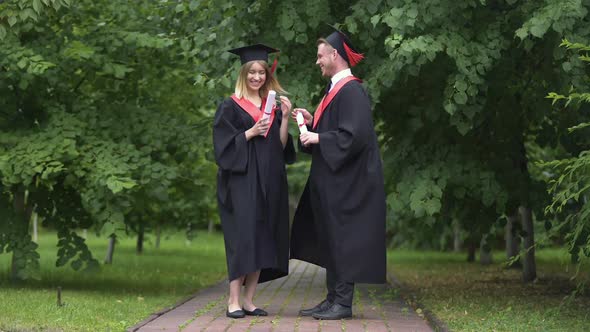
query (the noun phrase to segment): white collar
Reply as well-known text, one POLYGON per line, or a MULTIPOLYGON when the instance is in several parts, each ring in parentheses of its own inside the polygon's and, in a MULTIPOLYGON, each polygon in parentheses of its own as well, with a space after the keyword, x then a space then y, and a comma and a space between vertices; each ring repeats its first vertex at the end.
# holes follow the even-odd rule
POLYGON ((349 76, 352 76, 352 73, 349 67, 346 69, 342 70, 334 75, 331 79, 331 85, 330 90, 342 79, 349 76))

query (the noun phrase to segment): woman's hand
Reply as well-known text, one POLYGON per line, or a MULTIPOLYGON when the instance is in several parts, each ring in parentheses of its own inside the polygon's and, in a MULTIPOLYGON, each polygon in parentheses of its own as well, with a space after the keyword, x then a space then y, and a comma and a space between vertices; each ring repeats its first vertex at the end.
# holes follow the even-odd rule
POLYGON ((264 135, 268 130, 269 126, 270 126, 269 119, 265 119, 261 118, 258 122, 256 122, 254 126, 249 129, 245 131, 246 139, 248 140, 252 139, 252 138, 260 135, 264 135))
POLYGON ((291 116, 293 120, 297 121, 296 118, 296 116, 298 112, 302 113, 305 123, 305 125, 307 125, 311 124, 313 120, 313 117, 306 109, 302 108, 296 108, 291 112, 291 116))
POLYGON ((283 120, 288 120, 288 116, 291 111, 292 105, 289 99, 285 96, 280 96, 281 105, 282 117, 283 120))

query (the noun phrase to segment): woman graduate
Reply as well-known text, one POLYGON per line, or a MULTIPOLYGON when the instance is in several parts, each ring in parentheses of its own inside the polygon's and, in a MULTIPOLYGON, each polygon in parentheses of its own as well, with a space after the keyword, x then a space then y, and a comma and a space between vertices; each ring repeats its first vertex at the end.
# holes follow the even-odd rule
POLYGON ((254 306, 253 299, 257 284, 288 275, 289 241, 288 191, 285 164, 294 162, 295 152, 291 137, 288 133, 288 118, 292 104, 286 96, 280 96, 280 109, 274 107, 269 119, 262 118, 266 102, 275 104, 275 100, 265 100, 269 90, 274 90, 278 94, 285 93, 268 64, 268 54, 279 51, 264 45, 258 44, 228 51, 240 56, 242 64, 233 95, 222 102, 215 115, 213 130, 213 138, 215 157, 218 166, 217 185, 218 206, 224 236, 229 282, 229 294, 227 316, 231 318, 241 318, 246 315, 266 316, 267 312, 254 306), (241 307, 239 298, 243 285, 245 289, 241 307))

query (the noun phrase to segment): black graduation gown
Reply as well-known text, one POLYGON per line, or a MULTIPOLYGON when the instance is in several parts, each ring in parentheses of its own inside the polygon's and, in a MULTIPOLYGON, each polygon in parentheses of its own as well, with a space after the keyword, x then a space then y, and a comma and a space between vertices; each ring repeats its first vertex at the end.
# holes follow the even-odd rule
POLYGON ((370 283, 386 283, 385 221, 386 207, 382 166, 377 139, 374 129, 369 98, 359 81, 351 81, 344 85, 324 111, 316 128, 310 130, 319 134, 319 144, 304 147, 300 146, 301 151, 313 154, 309 177, 296 211, 291 231, 291 258, 307 261, 326 268, 334 273, 341 280, 349 282, 370 283))
POLYGON ((254 119, 231 98, 227 98, 218 107, 215 117, 213 131, 213 141, 216 162, 218 166, 217 183, 217 191, 218 205, 225 243, 228 275, 230 281, 249 273, 261 270, 259 283, 282 277, 288 274, 289 245, 289 222, 287 176, 284 164, 294 162, 295 152, 291 135, 284 150, 280 140, 281 111, 277 113, 266 138, 259 136, 247 141, 244 132, 255 124, 254 119))

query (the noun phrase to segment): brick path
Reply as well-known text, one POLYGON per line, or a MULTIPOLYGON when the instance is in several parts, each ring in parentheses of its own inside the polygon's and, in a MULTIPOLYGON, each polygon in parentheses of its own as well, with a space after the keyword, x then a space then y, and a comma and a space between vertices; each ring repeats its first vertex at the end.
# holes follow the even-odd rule
POLYGON ((176 331, 188 332, 199 331, 266 331, 279 332, 283 331, 320 332, 365 331, 369 332, 390 331, 433 331, 423 319, 399 297, 398 290, 386 285, 381 286, 369 285, 355 285, 355 294, 352 319, 336 321, 322 321, 309 317, 298 317, 298 310, 316 305, 325 297, 325 270, 316 266, 292 259, 290 266, 290 274, 286 277, 262 284, 258 286, 255 304, 269 312, 269 317, 248 317, 241 319, 230 319, 225 317, 228 286, 226 281, 202 291, 187 301, 166 312, 154 315, 128 330, 129 332, 176 331))

